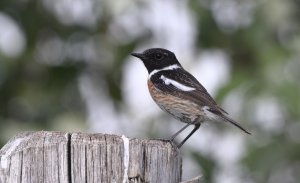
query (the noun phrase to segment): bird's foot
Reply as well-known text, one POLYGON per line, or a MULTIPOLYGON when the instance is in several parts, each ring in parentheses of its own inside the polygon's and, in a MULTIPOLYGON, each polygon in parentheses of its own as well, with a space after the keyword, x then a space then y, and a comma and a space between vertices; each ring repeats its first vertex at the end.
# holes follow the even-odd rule
POLYGON ((179 148, 175 141, 173 141, 175 140, 171 138, 171 139, 166 140, 171 144, 174 149, 179 149, 179 148))

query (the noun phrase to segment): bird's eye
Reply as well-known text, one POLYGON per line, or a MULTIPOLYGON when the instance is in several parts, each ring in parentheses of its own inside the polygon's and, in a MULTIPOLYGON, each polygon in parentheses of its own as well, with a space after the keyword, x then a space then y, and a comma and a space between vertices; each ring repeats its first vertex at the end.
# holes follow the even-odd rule
POLYGON ((161 53, 157 53, 156 55, 155 53, 155 59, 160 60, 164 57, 163 56, 161 53))

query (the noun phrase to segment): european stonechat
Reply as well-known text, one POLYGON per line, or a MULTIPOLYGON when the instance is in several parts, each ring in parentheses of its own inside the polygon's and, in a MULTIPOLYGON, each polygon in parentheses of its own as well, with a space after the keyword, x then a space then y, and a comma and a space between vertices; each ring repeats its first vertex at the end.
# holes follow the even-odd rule
POLYGON ((194 125, 194 129, 189 134, 177 147, 180 148, 189 138, 200 127, 201 123, 208 121, 214 121, 229 122, 248 134, 251 134, 238 123, 227 116, 228 114, 225 110, 218 106, 217 104, 204 87, 200 84, 196 78, 184 69, 177 59, 174 53, 168 50, 160 48, 153 48, 145 50, 143 53, 132 53, 131 55, 136 57, 142 60, 149 73, 148 82, 148 89, 153 99, 161 109, 167 112, 177 119, 187 124, 170 138, 172 140, 180 133, 190 125, 194 125))

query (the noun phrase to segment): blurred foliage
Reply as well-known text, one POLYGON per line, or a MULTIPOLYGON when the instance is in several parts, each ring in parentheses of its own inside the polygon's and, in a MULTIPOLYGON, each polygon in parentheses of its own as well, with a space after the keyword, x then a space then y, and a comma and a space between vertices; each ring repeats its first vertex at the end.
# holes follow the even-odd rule
MULTIPOLYGON (((123 101, 122 91, 121 87, 124 61, 132 50, 152 38, 152 33, 147 30, 142 34, 128 40, 122 41, 115 38, 115 34, 111 29, 110 22, 122 15, 121 13, 117 16, 110 12, 109 3, 102 1, 93 1, 95 20, 86 19, 78 21, 70 19, 60 19, 60 12, 55 11, 49 0, 38 1, 34 0, 17 1, 13 0, 0 0, 0 13, 9 17, 17 23, 26 39, 25 47, 21 54, 16 56, 8 56, 0 51, 0 145, 4 144, 12 135, 25 130, 83 130, 89 128, 85 122, 86 116, 86 109, 78 84, 78 77, 87 73, 94 78, 99 85, 107 89, 115 108, 119 108, 123 101), (73 121, 64 126, 64 121, 73 121), (86 54, 80 50, 88 50, 86 54)), ((300 3, 296 0, 281 1, 277 0, 255 1, 247 2, 236 0, 227 0, 223 3, 233 3, 236 8, 250 6, 252 17, 245 26, 234 21, 229 26, 223 25, 213 10, 213 3, 218 2, 222 5, 222 1, 193 0, 188 2, 189 11, 193 14, 197 25, 196 49, 223 49, 231 59, 231 81, 218 91, 217 100, 221 101, 232 92, 241 89, 245 91, 244 101, 240 115, 247 124, 252 127, 253 140, 246 141, 247 148, 241 163, 245 168, 244 172, 252 182, 286 182, 291 183, 299 181, 300 163, 300 68, 300 3), (256 101, 263 101, 267 99, 279 104, 279 108, 282 118, 280 129, 270 130, 264 127, 264 122, 253 117, 257 106, 256 101)), ((192 156, 198 163, 203 172, 206 182, 215 182, 214 175, 218 168, 216 160, 210 157, 191 152, 192 156)), ((141 1, 137 1, 137 6, 146 6, 141 1)), ((127 37, 131 36, 125 31, 120 30, 127 37)))

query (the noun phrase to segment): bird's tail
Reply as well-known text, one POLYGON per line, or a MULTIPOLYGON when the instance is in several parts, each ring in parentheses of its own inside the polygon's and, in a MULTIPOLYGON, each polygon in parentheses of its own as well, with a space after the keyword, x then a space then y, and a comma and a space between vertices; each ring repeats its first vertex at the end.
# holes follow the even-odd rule
POLYGON ((237 122, 228 117, 224 115, 221 115, 222 118, 227 121, 231 123, 232 124, 246 133, 251 135, 251 133, 244 128, 237 122))

